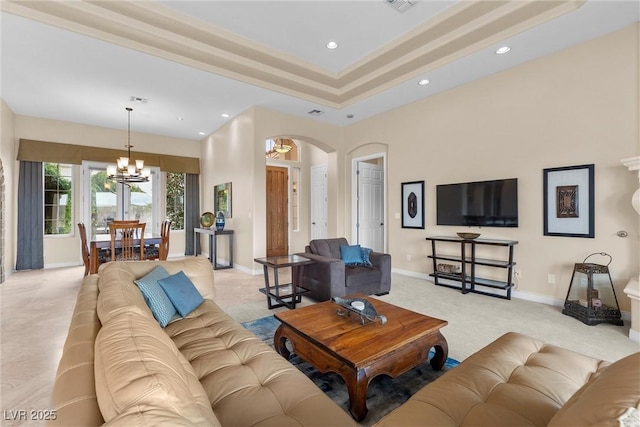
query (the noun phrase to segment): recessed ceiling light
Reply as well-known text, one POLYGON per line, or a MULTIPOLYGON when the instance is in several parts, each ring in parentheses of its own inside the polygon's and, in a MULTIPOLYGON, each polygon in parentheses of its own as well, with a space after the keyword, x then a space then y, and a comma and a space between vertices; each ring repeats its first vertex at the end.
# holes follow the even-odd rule
POLYGON ((494 52, 499 55, 505 54, 511 50, 511 47, 507 46, 503 46, 499 48, 494 52))
POLYGON ((197 133, 200 135, 206 135, 206 132, 201 131, 197 133))
POLYGON ((183 121, 185 119, 181 117, 177 117, 178 122, 179 121, 183 121))
POLYGON ((333 41, 329 41, 326 45, 327 48, 332 50, 337 48, 338 46, 337 42, 333 41))
POLYGON ((428 85, 430 82, 431 81, 427 79, 423 79, 418 82, 419 85, 428 85))
POLYGON ((227 113, 224 113, 220 115, 224 118, 228 118, 231 116, 227 113))

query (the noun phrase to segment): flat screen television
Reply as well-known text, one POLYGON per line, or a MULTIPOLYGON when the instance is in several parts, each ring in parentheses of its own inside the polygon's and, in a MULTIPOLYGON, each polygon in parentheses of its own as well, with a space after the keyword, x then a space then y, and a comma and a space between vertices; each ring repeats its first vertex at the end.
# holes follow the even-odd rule
POLYGON ((440 185, 436 185, 437 199, 437 225, 475 226, 496 227, 518 227, 518 205, 517 178, 498 180, 440 185))

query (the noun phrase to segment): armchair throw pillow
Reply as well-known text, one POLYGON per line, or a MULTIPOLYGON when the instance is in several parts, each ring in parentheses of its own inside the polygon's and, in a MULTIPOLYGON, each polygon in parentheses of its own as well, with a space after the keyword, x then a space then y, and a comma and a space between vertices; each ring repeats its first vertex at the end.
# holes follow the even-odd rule
POLYGON ((360 265, 364 263, 362 249, 360 245, 340 245, 340 251, 341 259, 345 265, 360 265))
POLYGON ((373 265, 371 261, 370 260, 370 255, 373 249, 369 248, 361 247, 362 253, 362 257, 363 261, 362 264, 367 267, 372 267, 373 265))

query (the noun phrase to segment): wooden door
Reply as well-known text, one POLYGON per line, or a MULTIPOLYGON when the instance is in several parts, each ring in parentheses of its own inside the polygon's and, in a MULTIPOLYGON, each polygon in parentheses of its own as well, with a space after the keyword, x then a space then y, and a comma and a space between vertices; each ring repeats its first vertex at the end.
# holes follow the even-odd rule
POLYGON ((267 256, 280 256, 288 254, 288 169, 284 167, 267 166, 266 171, 267 189, 266 187, 267 207, 267 256))

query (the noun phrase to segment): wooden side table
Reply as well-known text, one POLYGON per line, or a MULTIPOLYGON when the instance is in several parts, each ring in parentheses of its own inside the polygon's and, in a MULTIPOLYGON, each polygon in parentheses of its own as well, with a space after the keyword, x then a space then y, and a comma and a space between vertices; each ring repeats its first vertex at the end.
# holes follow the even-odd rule
POLYGON ((197 233, 209 235, 209 258, 213 266, 214 270, 233 268, 234 258, 234 230, 220 230, 204 228, 194 228, 194 242, 197 238, 197 233), (219 264, 217 260, 217 237, 221 235, 228 235, 229 253, 229 264, 219 264))
POLYGON ((301 286, 304 266, 315 263, 311 259, 298 255, 288 255, 284 256, 255 258, 254 261, 263 265, 265 288, 261 288, 260 292, 264 293, 267 297, 267 305, 269 309, 285 306, 291 309, 295 309, 296 303, 301 303, 301 294, 305 293, 310 291, 301 286), (279 284, 278 269, 290 266, 292 270, 291 274, 292 282, 285 284, 279 284), (274 273, 274 285, 270 286, 268 268, 272 268, 274 273), (271 302, 276 300, 276 303, 271 302))

